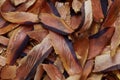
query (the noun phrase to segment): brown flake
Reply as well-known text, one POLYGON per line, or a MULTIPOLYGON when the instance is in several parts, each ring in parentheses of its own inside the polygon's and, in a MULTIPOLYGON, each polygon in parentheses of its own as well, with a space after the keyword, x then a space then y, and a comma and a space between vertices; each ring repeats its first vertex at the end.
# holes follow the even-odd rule
POLYGON ((52 49, 52 45, 50 44, 49 35, 48 36, 47 35, 45 39, 44 37, 44 40, 39 44, 34 47, 24 59, 26 60, 21 64, 17 70, 17 75, 15 79, 17 80, 26 79, 28 76, 28 78, 31 76, 27 75, 32 71, 33 72, 35 71, 31 69, 34 67, 36 67, 36 69, 40 62, 41 64, 45 58, 50 54, 52 49))
POLYGON ((14 64, 14 63, 18 56, 19 56, 26 45, 29 39, 28 38, 26 33, 27 31, 31 31, 32 29, 32 27, 22 26, 18 28, 13 32, 13 33, 9 41, 6 53, 7 55, 7 64, 14 64))
POLYGON ((63 36, 57 34, 53 32, 50 32, 50 36, 52 44, 55 50, 56 54, 58 54, 62 62, 65 69, 68 73, 70 75, 80 74, 82 70, 81 67, 76 61, 72 54, 75 54, 73 53, 72 53, 67 43, 64 38, 65 37, 61 37, 63 36), (59 43, 58 41, 59 39, 59 43))
POLYGON ((15 66, 5 66, 1 71, 1 79, 10 79, 8 80, 12 79, 13 80, 14 79, 16 75, 16 71, 17 67, 15 66))

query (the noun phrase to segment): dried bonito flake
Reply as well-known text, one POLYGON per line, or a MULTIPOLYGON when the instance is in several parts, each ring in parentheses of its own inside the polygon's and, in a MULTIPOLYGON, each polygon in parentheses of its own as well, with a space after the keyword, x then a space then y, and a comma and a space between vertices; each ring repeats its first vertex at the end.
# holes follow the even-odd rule
POLYGON ((119 34, 120 30, 120 25, 119 27, 120 23, 120 11, 119 14, 116 20, 113 25, 115 27, 115 31, 111 40, 111 56, 114 56, 116 53, 116 51, 120 44, 120 38, 119 34))
POLYGON ((39 18, 40 18, 40 22, 42 22, 47 29, 48 27, 48 29, 56 31, 63 34, 69 34, 73 32, 73 29, 70 27, 69 26, 64 20, 58 17, 53 14, 44 13, 40 13, 39 18), (54 22, 54 23, 53 24, 53 22, 54 22))
POLYGON ((7 13, 2 13, 2 15, 4 18, 5 19, 10 22, 15 23, 19 23, 20 24, 25 23, 29 22, 28 23, 32 22, 30 23, 38 23, 39 21, 38 16, 34 14, 26 12, 9 12, 7 13))
MULTIPOLYGON (((80 59, 79 59, 82 67, 84 67, 85 64, 88 56, 89 44, 89 39, 86 37, 81 37, 74 40, 76 41, 72 44, 74 44, 74 48, 77 55, 80 56, 80 59), (87 46, 84 46, 85 45, 87 46)), ((85 36, 85 35, 84 34, 84 36, 85 36)))
POLYGON ((28 54, 24 59, 26 60, 18 67, 17 71, 17 75, 15 79, 17 80, 26 79, 30 77, 29 75, 30 71, 31 73, 35 71, 33 68, 34 67, 36 67, 36 69, 40 62, 41 64, 45 58, 50 54, 52 50, 52 46, 50 42, 49 36, 49 35, 45 37, 47 38, 44 38, 42 42, 34 47, 28 54))
POLYGON ((10 24, 4 27, 0 28, 0 35, 2 35, 7 33, 13 30, 19 26, 19 24, 10 24))
POLYGON ((95 57, 101 53, 102 51, 107 45, 110 41, 114 33, 114 27, 109 27, 111 28, 106 28, 102 30, 94 35, 90 37, 90 43, 89 50, 89 54, 88 59, 91 59, 95 57))
POLYGON ((34 80, 40 80, 41 79, 44 72, 43 66, 40 64, 39 65, 37 68, 35 75, 34 80))
POLYGON ((92 8, 94 21, 99 22, 101 22, 102 19, 104 19, 104 15, 102 10, 100 0, 91 0, 92 2, 92 8))
POLYGON ((112 4, 108 11, 107 17, 106 18, 103 24, 104 27, 112 26, 113 24, 116 20, 118 16, 120 11, 120 6, 119 8, 120 4, 119 6, 120 2, 120 0, 115 0, 112 4))
POLYGON ((88 60, 85 65, 82 73, 81 80, 86 80, 90 74, 92 70, 93 66, 93 60, 88 60))
POLYGON ((71 51, 72 48, 68 47, 71 46, 71 42, 70 44, 69 40, 67 40, 63 37, 62 36, 57 34, 53 32, 50 32, 51 41, 56 53, 57 54, 58 54, 62 62, 65 69, 68 73, 70 75, 81 74, 82 70, 81 66, 77 63, 75 57, 72 55, 75 55, 74 51, 71 51), (58 47, 62 46, 61 47, 61 48, 58 47), (59 39, 59 44, 58 42, 59 39))
POLYGON ((119 56, 120 50, 120 35, 119 37, 120 27, 119 29, 120 21, 119 19, 120 15, 120 0, 0 0, 0 80, 58 80, 119 80, 120 78, 119 70, 120 62, 119 56))
POLYGON ((84 2, 84 14, 85 12, 84 17, 84 22, 82 27, 80 31, 83 32, 90 28, 91 26, 92 20, 93 22, 93 17, 92 8, 92 4, 91 0, 88 0, 84 2))
MULTIPOLYGON (((57 9, 60 14, 61 18, 65 20, 66 22, 68 17, 69 19, 70 17, 69 18, 70 14, 70 9, 69 2, 64 3, 56 2, 55 6, 56 6, 57 9)), ((68 22, 69 22, 69 21, 68 20, 68 22)))
POLYGON ((43 28, 40 29, 41 26, 42 27, 41 25, 35 25, 33 26, 37 27, 35 26, 40 27, 37 29, 34 28, 34 30, 27 32, 27 34, 30 38, 35 40, 39 42, 41 42, 48 34, 48 30, 47 30, 43 28))
POLYGON ((6 53, 7 57, 7 64, 14 64, 14 63, 18 56, 19 56, 26 45, 29 39, 26 33, 27 32, 32 30, 32 26, 26 27, 28 26, 21 26, 15 30, 10 38, 7 49, 6 53))
POLYGON ((111 71, 119 69, 120 64, 119 61, 120 56, 119 58, 120 54, 120 49, 118 49, 116 55, 112 58, 111 59, 110 52, 111 51, 106 52, 106 54, 102 54, 102 55, 96 57, 95 60, 95 66, 93 71, 96 72, 105 71, 103 72, 110 71, 111 71), (103 64, 105 65, 102 65, 103 64))
POLYGON ((47 73, 51 80, 65 80, 64 76, 62 74, 55 65, 49 64, 43 64, 43 68, 47 73))

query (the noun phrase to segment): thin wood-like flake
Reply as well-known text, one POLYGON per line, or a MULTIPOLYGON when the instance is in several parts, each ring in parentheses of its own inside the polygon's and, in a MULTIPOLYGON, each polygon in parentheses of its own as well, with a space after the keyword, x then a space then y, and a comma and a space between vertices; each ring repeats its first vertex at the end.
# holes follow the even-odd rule
POLYGON ((120 67, 120 61, 119 57, 120 49, 120 19, 119 21, 120 13, 120 0, 0 0, 0 80, 120 80, 120 75, 119 71, 120 67))
POLYGON ((111 56, 114 56, 116 53, 117 47, 119 46, 120 42, 120 35, 119 37, 120 31, 120 13, 119 11, 119 16, 118 17, 114 23, 113 26, 115 27, 115 31, 111 40, 111 56))
POLYGON ((10 22, 15 23, 26 23, 24 22, 28 23, 26 22, 31 23, 29 22, 34 23, 38 23, 39 21, 38 16, 34 14, 25 12, 9 12, 7 13, 2 13, 2 15, 4 18, 5 19, 10 22))
POLYGON ((82 67, 84 67, 85 64, 88 56, 89 44, 89 39, 86 37, 80 37, 82 38, 75 39, 74 46, 74 50, 75 48, 76 53, 80 58, 80 62, 82 67))
POLYGON ((51 64, 43 64, 43 68, 47 73, 51 80, 65 80, 64 76, 62 74, 56 66, 51 64))
POLYGON ((31 75, 29 74, 33 73, 33 75, 36 69, 39 64, 39 63, 43 62, 44 59, 51 53, 52 49, 52 45, 50 44, 49 35, 42 41, 42 42, 34 47, 25 58, 25 61, 21 64, 17 70, 17 75, 15 79, 15 80, 19 80, 24 79, 22 80, 27 79, 29 79, 31 75))
POLYGON ((119 57, 120 59, 119 55, 120 57, 120 49, 118 49, 116 54, 113 59, 112 57, 111 59, 110 51, 109 51, 105 54, 98 56, 95 58, 95 63, 94 72, 98 72, 102 71, 106 72, 107 71, 111 71, 116 70, 120 68, 119 65, 120 67, 119 57), (104 64, 104 65, 103 66, 103 64, 104 64))
POLYGON ((41 13, 39 16, 40 20, 44 25, 42 25, 46 28, 58 33, 64 34, 68 34, 73 32, 73 31, 63 19, 61 19, 58 17, 52 14, 45 13, 41 13), (54 23, 53 24, 53 22, 54 22, 54 23))
POLYGON ((111 28, 105 29, 90 37, 91 39, 90 40, 89 53, 88 59, 91 59, 95 57, 100 54, 107 44, 109 43, 114 32, 114 28, 112 26, 111 28))
POLYGON ((7 58, 7 64, 14 64, 14 63, 17 58, 22 52, 22 51, 26 45, 29 39, 26 33, 27 31, 31 31, 32 29, 31 25, 30 27, 22 26, 18 28, 13 32, 13 33, 8 44, 7 51, 6 50, 7 58))
POLYGON ((101 21, 104 17, 101 6, 100 0, 91 0, 92 2, 92 8, 94 21, 98 22, 102 22, 101 21))
POLYGON ((84 2, 84 14, 85 12, 84 19, 85 17, 84 22, 82 28, 81 27, 81 32, 83 32, 91 27, 91 24, 93 20, 93 16, 92 9, 92 4, 91 0, 88 0, 84 2))
POLYGON ((109 9, 108 12, 107 16, 103 24, 103 28, 104 27, 112 26, 115 21, 117 18, 120 11, 120 7, 119 3, 120 5, 120 0, 115 0, 109 9))
POLYGON ((80 74, 82 69, 81 69, 80 65, 76 62, 76 60, 73 55, 75 55, 73 52, 75 51, 71 51, 70 47, 69 49, 69 44, 72 44, 69 42, 67 43, 64 38, 64 37, 61 36, 53 32, 50 32, 51 41, 56 53, 57 54, 58 54, 62 62, 64 67, 65 67, 65 69, 68 73, 69 75, 73 75, 80 74))

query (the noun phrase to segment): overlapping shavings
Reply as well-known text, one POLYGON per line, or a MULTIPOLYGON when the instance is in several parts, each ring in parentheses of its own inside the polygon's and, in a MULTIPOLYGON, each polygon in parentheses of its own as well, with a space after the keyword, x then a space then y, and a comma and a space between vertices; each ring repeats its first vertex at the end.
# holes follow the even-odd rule
MULTIPOLYGON (((56 4, 55 5, 62 19, 64 19, 66 23, 70 24, 70 6, 68 2, 64 3, 56 2, 56 4)), ((72 27, 72 26, 71 25, 71 27, 72 27)))
POLYGON ((34 47, 28 54, 25 58, 22 59, 24 59, 22 63, 20 65, 17 70, 17 74, 15 79, 17 80, 18 78, 18 80, 21 79, 26 79, 31 77, 30 73, 31 74, 34 74, 34 70, 35 72, 34 68, 35 70, 39 64, 42 63, 45 58, 50 54, 52 50, 52 46, 50 42, 49 35, 48 36, 47 35, 45 39, 44 37, 44 40, 39 44, 34 47))
POLYGON ((100 54, 106 45, 110 42, 111 38, 113 35, 114 31, 114 27, 110 27, 112 28, 106 28, 102 30, 96 34, 92 36, 90 36, 90 40, 89 53, 88 59, 91 59, 95 57, 100 54), (96 50, 97 49, 99 50, 96 50))
POLYGON ((34 27, 38 27, 37 29, 34 28, 34 31, 29 31, 29 32, 27 32, 27 35, 32 39, 36 40, 37 42, 41 42, 48 35, 48 31, 46 29, 43 28, 43 29, 41 25, 34 25, 34 27), (40 28, 41 27, 41 28, 40 28))
POLYGON ((39 64, 39 66, 37 68, 34 79, 36 80, 40 80, 41 79, 44 72, 43 68, 41 64, 39 64))
POLYGON ((7 63, 10 64, 14 64, 14 63, 16 59, 21 53, 22 49, 23 50, 27 43, 29 39, 26 33, 27 32, 32 30, 32 26, 26 27, 28 26, 19 26, 19 28, 18 28, 14 31, 13 32, 13 33, 10 38, 10 40, 8 44, 6 52, 7 58, 7 63))
POLYGON ((120 54, 120 49, 118 49, 116 54, 113 58, 112 60, 110 54, 110 49, 109 49, 105 51, 104 54, 101 55, 96 57, 95 60, 95 65, 94 72, 105 71, 109 71, 116 70, 120 68, 119 66, 120 66, 119 60, 120 56, 119 58, 120 54), (105 64, 102 66, 100 65, 105 64), (117 67, 116 68, 116 66, 117 66, 117 67))
POLYGON ((119 14, 120 10, 119 3, 120 5, 120 0, 115 0, 110 7, 109 11, 108 9, 108 14, 103 24, 104 27, 112 26, 116 20, 119 14), (116 10, 115 11, 115 9, 116 9, 116 10))
POLYGON ((39 17, 41 22, 42 22, 43 25, 44 23, 45 28, 47 28, 62 34, 69 34, 73 32, 72 28, 69 27, 67 23, 66 25, 66 22, 63 20, 57 17, 53 14, 44 13, 40 13, 39 17), (55 23, 52 23, 53 22, 55 23))
POLYGON ((74 59, 74 56, 71 56, 76 54, 72 51, 71 51, 70 47, 71 47, 70 43, 71 44, 70 42, 65 40, 65 38, 55 33, 51 32, 50 33, 51 41, 55 50, 56 54, 58 54, 58 55, 60 58, 63 64, 63 66, 64 66, 66 71, 67 71, 69 75, 74 75, 82 73, 81 72, 81 68, 79 64, 78 66, 78 62, 77 64, 75 57, 74 59), (61 48, 58 47, 62 46, 61 47, 61 48), (58 42, 59 39, 59 44, 58 42))
POLYGON ((85 64, 88 56, 89 43, 89 39, 88 38, 85 34, 82 34, 84 35, 79 38, 75 38, 75 42, 73 43, 75 51, 76 51, 77 57, 80 61, 82 67, 84 67, 85 64), (85 45, 87 46, 84 46, 85 45), (83 53, 84 53, 84 54, 83 55, 83 53))
POLYGON ((83 72, 81 78, 81 80, 86 80, 90 73, 91 73, 93 66, 93 60, 88 60, 86 63, 85 68, 84 66, 83 72))
POLYGON ((49 64, 43 64, 43 68, 48 74, 48 75, 51 79, 52 80, 65 80, 64 76, 62 74, 57 68, 55 65, 49 64))
POLYGON ((113 25, 115 28, 115 32, 111 40, 111 54, 113 57, 116 53, 117 47, 119 46, 120 42, 120 36, 119 35, 120 27, 119 22, 120 24, 119 20, 120 22, 120 13, 119 13, 117 18, 114 24, 113 25))
POLYGON ((119 80, 120 78, 120 33, 120 0, 0 0, 0 80, 119 80))

